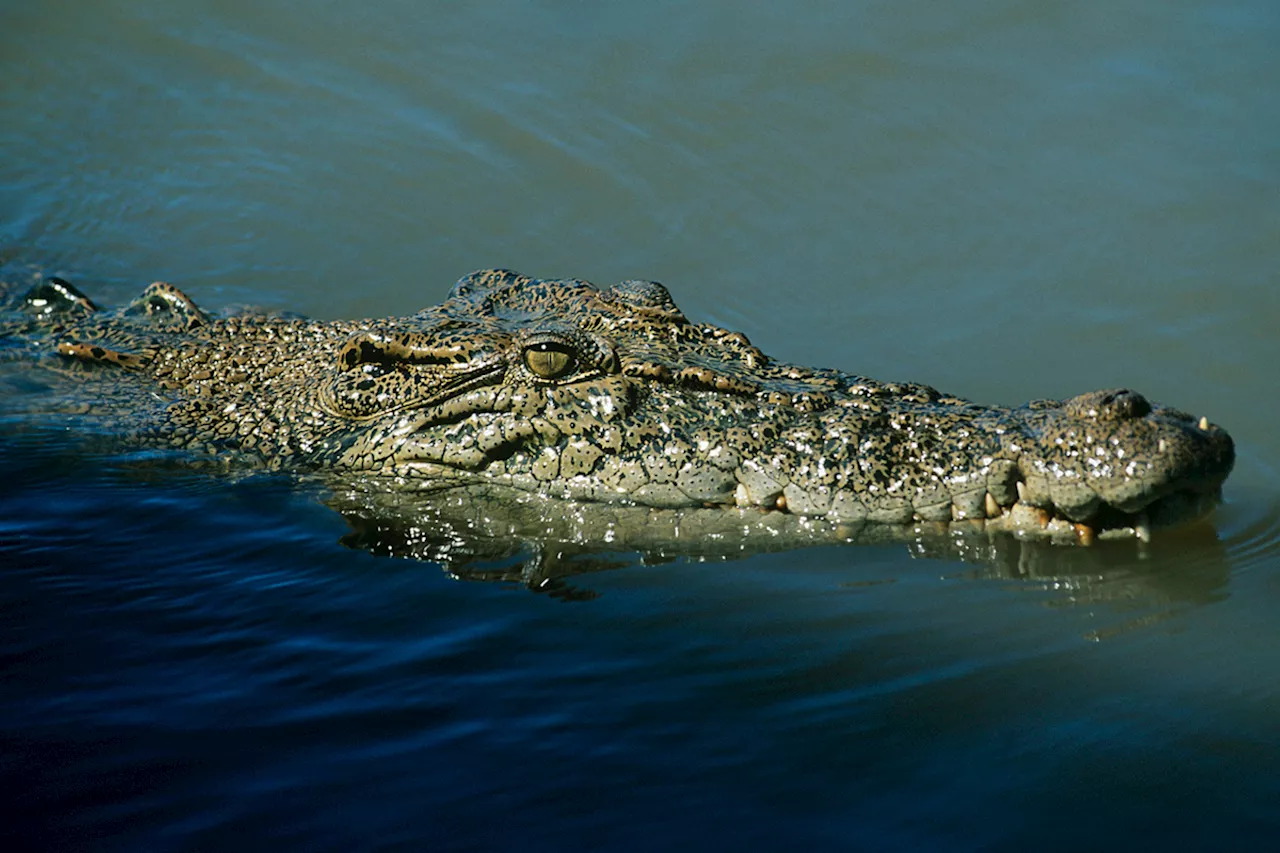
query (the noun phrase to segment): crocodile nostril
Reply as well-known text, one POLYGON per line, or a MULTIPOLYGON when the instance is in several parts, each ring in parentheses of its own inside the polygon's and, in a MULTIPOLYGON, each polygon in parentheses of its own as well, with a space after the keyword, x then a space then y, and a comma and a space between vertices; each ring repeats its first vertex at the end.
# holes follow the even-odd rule
POLYGON ((1093 419, 1112 420, 1126 420, 1146 417, 1152 410, 1152 406, 1142 394, 1126 389, 1111 389, 1086 393, 1070 399, 1063 404, 1064 412, 1070 416, 1093 419))
POLYGON ((1103 401, 1103 405, 1110 410, 1113 417, 1128 418, 1142 418, 1151 412, 1151 405, 1143 395, 1123 388, 1110 394, 1111 399, 1103 401))

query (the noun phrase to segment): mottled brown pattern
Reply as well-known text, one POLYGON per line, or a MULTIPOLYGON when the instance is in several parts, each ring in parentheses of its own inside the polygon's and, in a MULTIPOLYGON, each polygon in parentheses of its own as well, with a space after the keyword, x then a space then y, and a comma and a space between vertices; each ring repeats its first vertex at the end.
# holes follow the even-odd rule
POLYGON ((1020 408, 984 407, 917 384, 893 383, 773 361, 739 333, 687 320, 661 284, 633 280, 603 290, 579 280, 536 280, 508 271, 488 269, 460 280, 444 303, 407 317, 353 322, 316 322, 257 316, 210 318, 177 289, 157 282, 120 313, 102 313, 66 282, 51 280, 26 297, 23 318, 9 322, 6 336, 88 368, 113 388, 100 402, 135 440, 189 448, 204 454, 242 454, 275 468, 326 470, 385 478, 408 489, 452 481, 483 482, 570 499, 669 507, 759 507, 850 523, 977 522, 999 529, 1064 531, 1089 543, 1097 532, 1118 528, 1145 538, 1150 521, 1174 521, 1211 505, 1233 464, 1233 444, 1224 430, 1125 390, 1092 392, 1063 402, 1039 401, 1020 408))

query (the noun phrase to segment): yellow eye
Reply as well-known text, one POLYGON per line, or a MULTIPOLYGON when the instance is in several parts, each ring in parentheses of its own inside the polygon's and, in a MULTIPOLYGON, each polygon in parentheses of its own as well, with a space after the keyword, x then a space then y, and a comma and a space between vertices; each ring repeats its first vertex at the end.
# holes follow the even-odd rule
POLYGON ((524 351, 524 361, 527 368, 536 375, 544 379, 553 379, 561 377, 572 371, 576 365, 574 354, 570 348, 557 342, 540 342, 528 346, 524 351))

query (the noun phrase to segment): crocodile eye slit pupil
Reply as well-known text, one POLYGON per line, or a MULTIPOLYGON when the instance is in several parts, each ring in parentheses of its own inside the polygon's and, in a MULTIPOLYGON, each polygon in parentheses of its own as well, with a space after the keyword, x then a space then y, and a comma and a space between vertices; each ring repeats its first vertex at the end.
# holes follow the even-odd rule
POLYGON ((527 368, 538 377, 545 379, 553 379, 561 377, 572 371, 575 365, 575 359, 571 350, 561 344, 550 342, 540 342, 528 346, 524 352, 524 362, 527 368))

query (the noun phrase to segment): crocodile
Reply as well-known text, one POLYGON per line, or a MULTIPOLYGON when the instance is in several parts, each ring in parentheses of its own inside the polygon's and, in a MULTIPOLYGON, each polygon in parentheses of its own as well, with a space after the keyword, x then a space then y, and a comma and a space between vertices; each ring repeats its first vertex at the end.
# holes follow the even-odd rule
POLYGON ((536 279, 507 270, 481 270, 458 280, 443 303, 404 317, 350 321, 318 321, 252 312, 212 315, 168 283, 156 282, 121 310, 103 310, 63 278, 47 278, 13 302, 0 329, 0 361, 33 360, 70 380, 69 398, 116 440, 275 470, 313 472, 384 495, 420 497, 457 487, 486 502, 495 495, 536 496, 549 505, 631 507, 651 513, 717 513, 730 528, 744 519, 787 516, 838 540, 862 531, 975 530, 1089 545, 1101 537, 1150 540, 1153 530, 1205 515, 1217 502, 1234 461, 1233 441, 1222 427, 1122 388, 1010 407, 981 405, 916 383, 883 382, 835 370, 802 367, 770 358, 739 332, 689 320, 659 282, 632 280, 604 288, 577 279, 536 279))

